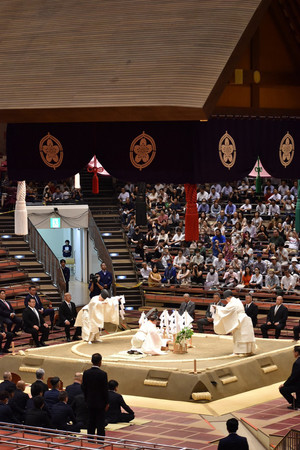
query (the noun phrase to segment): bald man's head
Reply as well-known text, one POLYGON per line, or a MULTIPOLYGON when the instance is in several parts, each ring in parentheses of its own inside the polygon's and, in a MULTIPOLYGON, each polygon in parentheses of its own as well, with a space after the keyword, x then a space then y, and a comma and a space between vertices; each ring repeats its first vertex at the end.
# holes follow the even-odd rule
POLYGON ((17 389, 24 391, 26 386, 24 381, 23 380, 19 380, 16 385, 17 389))

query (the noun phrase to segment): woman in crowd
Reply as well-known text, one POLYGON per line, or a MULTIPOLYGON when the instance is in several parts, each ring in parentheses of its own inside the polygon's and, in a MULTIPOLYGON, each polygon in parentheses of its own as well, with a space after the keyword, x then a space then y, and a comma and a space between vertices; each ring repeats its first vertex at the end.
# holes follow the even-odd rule
POLYGON ((149 275, 148 280, 148 285, 152 287, 156 286, 160 286, 161 284, 161 276, 158 271, 157 267, 154 263, 152 270, 149 275))
POLYGON ((177 275, 177 279, 180 284, 183 285, 189 285, 191 282, 191 273, 186 264, 184 262, 181 266, 181 268, 178 273, 177 275))

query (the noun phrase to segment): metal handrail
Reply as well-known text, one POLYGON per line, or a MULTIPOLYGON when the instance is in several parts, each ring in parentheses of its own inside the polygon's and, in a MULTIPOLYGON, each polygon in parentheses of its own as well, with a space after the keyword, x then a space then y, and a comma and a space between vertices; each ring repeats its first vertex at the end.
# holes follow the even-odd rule
POLYGON ((113 290, 115 295, 115 277, 113 265, 111 257, 107 248, 104 242, 98 227, 91 212, 89 208, 88 213, 88 225, 89 237, 93 240, 95 249, 98 255, 99 261, 105 261, 108 270, 112 273, 113 281, 113 290))
POLYGON ((298 450, 300 447, 300 430, 291 429, 286 435, 276 446, 274 450, 298 450))
POLYGON ((63 297, 63 292, 65 292, 66 286, 63 273, 61 269, 59 261, 45 241, 39 233, 36 228, 28 218, 28 234, 26 237, 26 241, 27 241, 31 251, 35 253, 38 261, 42 263, 46 272, 50 275, 53 283, 59 291, 61 298, 63 297))
MULTIPOLYGON (((82 448, 87 450, 94 447, 89 447, 88 443, 94 440, 94 435, 76 433, 76 435, 72 432, 63 431, 16 424, 12 424, 0 422, 0 443, 6 443, 7 444, 14 443, 19 445, 13 448, 36 449, 53 448, 54 443, 58 447, 62 444, 64 448, 72 450, 76 444, 78 450, 82 448), (34 436, 44 437, 44 440, 34 440, 34 436), (32 433, 33 439, 31 439, 27 436, 32 433), (61 438, 62 439, 61 443, 56 441, 61 438), (1 430, 5 432, 5 434, 1 434, 1 430), (13 436, 16 432, 17 436, 13 436)), ((107 449, 105 448, 116 449, 125 448, 129 450, 184 450, 189 450, 189 447, 180 447, 171 445, 157 444, 127 439, 125 438, 109 437, 107 435, 102 443, 98 441, 98 448, 107 449)))

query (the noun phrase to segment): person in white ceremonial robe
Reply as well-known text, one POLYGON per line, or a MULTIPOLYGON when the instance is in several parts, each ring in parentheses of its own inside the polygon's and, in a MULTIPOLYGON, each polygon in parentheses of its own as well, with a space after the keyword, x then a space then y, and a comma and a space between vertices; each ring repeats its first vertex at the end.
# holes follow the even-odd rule
POLYGON ((233 297, 233 294, 231 290, 226 290, 223 295, 227 303, 225 307, 214 305, 212 307, 214 312, 213 316, 214 322, 214 330, 216 334, 228 334, 232 332, 234 348, 233 350, 234 354, 247 356, 254 353, 256 347, 253 326, 251 318, 245 313, 243 303, 237 298, 233 297))
POLYGON ((108 302, 106 299, 110 296, 107 290, 103 289, 100 295, 95 296, 91 299, 89 303, 82 308, 82 314, 81 318, 82 322, 82 339, 87 342, 91 343, 95 341, 101 342, 100 335, 101 329, 104 327, 103 304, 108 302))
POLYGON ((131 341, 132 349, 127 353, 143 353, 153 355, 158 355, 166 353, 160 349, 167 346, 167 339, 162 339, 159 333, 159 329, 157 327, 158 315, 158 311, 155 309, 151 309, 146 315, 146 320, 141 326, 137 333, 133 337, 131 341))

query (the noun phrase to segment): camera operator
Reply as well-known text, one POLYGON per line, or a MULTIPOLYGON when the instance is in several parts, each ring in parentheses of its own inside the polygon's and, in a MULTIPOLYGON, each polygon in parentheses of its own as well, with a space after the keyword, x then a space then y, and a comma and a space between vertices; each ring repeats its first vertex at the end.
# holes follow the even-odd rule
POLYGON ((95 296, 100 295, 102 289, 99 282, 100 281, 100 277, 99 274, 90 274, 90 280, 88 288, 90 292, 89 296, 91 298, 95 296))

